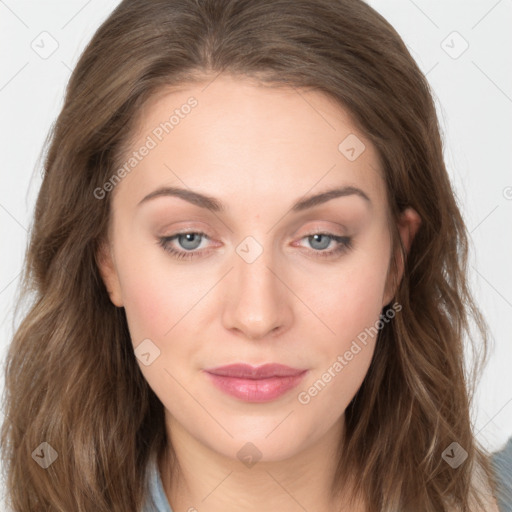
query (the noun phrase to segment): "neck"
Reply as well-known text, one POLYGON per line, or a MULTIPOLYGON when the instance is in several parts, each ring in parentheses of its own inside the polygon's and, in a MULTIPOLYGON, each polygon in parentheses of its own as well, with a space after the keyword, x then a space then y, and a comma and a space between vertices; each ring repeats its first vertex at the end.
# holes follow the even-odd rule
POLYGON ((336 456, 344 425, 342 417, 322 439, 285 460, 260 460, 249 468, 236 458, 227 457, 200 443, 171 418, 167 420, 168 432, 173 452, 173 457, 168 452, 159 464, 165 493, 174 512, 201 510, 205 512, 224 512, 232 509, 235 502, 237 511, 244 512, 276 511, 283 512, 301 512, 314 510, 318 512, 364 512, 362 503, 349 503, 342 490, 335 498, 332 494, 331 484, 337 462, 336 456))

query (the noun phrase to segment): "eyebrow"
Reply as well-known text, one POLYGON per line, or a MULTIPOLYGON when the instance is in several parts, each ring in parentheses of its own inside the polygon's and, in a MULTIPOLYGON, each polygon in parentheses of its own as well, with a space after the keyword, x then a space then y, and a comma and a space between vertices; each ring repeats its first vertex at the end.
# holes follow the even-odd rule
MULTIPOLYGON (((162 187, 145 196, 138 204, 138 206, 154 198, 167 196, 180 198, 190 203, 213 212, 222 212, 226 211, 225 205, 216 198, 187 189, 175 187, 162 187)), ((324 203, 335 198, 355 195, 364 199, 367 204, 371 206, 371 201, 367 194, 362 190, 353 186, 345 186, 335 188, 301 199, 294 203, 291 209, 294 212, 299 212, 324 203)))

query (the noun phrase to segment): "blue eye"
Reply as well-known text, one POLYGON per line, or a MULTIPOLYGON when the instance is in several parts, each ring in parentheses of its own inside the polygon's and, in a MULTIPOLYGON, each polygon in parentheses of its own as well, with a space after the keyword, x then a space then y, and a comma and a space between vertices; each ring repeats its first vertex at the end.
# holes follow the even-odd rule
POLYGON ((158 241, 163 248, 177 259, 189 259, 195 256, 196 252, 189 252, 196 250, 200 244, 202 238, 208 238, 206 234, 201 232, 186 232, 184 233, 178 233, 169 237, 161 237, 158 241), (176 239, 185 250, 180 250, 175 248, 170 243, 176 239))
MULTIPOLYGON (((160 237, 157 242, 167 252, 177 259, 191 259, 195 257, 200 256, 203 251, 198 251, 201 241, 210 237, 202 232, 184 232, 165 237, 160 237), (171 243, 176 240, 182 249, 177 248, 171 243)), ((315 233, 301 238, 301 240, 307 239, 311 245, 314 256, 325 257, 333 257, 347 251, 352 248, 352 239, 349 237, 336 235, 329 233, 315 233), (329 250, 326 250, 334 240, 335 247, 329 250)))
POLYGON ((336 235, 328 233, 314 233, 316 234, 308 235, 302 239, 307 239, 310 244, 315 250, 316 255, 323 257, 331 257, 342 253, 352 248, 352 239, 349 237, 336 235), (326 250, 333 240, 336 244, 334 248, 326 251, 326 250))
POLYGON ((175 235, 180 244, 184 249, 191 250, 197 249, 201 241, 200 237, 205 235, 199 233, 186 233, 177 235, 175 235))

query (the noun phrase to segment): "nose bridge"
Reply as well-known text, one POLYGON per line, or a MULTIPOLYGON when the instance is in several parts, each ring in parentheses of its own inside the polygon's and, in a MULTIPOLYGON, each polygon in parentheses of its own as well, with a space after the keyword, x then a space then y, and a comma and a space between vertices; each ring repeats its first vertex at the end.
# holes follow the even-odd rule
POLYGON ((291 310, 286 295, 286 288, 276 275, 276 263, 270 244, 266 245, 252 236, 248 236, 235 247, 233 266, 227 291, 228 299, 225 303, 225 309, 223 313, 223 320, 226 328, 231 329, 235 328, 244 332, 248 338, 259 338, 284 325, 290 321, 291 310))
POLYGON ((268 243, 260 242, 252 236, 248 236, 243 241, 239 243, 235 250, 237 256, 235 259, 235 272, 238 282, 243 288, 252 293, 257 291, 269 292, 262 289, 266 287, 272 286, 272 272, 268 269, 273 267, 275 259, 271 248, 268 243))

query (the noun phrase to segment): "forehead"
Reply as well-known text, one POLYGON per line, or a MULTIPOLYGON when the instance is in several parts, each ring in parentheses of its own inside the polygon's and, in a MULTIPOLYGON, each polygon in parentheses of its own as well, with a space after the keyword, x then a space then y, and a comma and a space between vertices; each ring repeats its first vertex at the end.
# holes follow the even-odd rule
POLYGON ((178 185, 200 190, 217 197, 263 197, 267 199, 289 195, 291 199, 337 185, 350 185, 363 188, 377 205, 384 202, 384 183, 381 176, 379 155, 371 143, 358 128, 349 112, 328 96, 318 91, 263 85, 247 79, 220 75, 212 81, 182 85, 176 88, 162 89, 149 100, 138 114, 128 150, 123 154, 120 163, 129 171, 115 191, 134 204, 151 191, 163 185, 178 185))

